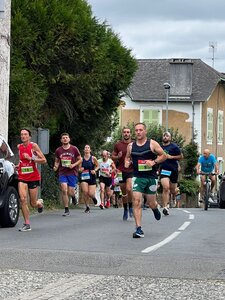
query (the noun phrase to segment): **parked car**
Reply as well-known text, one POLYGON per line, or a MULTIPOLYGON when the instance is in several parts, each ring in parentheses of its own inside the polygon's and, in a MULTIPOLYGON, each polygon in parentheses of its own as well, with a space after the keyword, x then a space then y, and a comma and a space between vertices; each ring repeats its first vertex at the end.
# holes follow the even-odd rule
POLYGON ((225 206, 225 171, 224 174, 220 174, 218 177, 220 181, 219 182, 219 187, 217 195, 218 205, 219 208, 223 208, 224 210, 225 206))
POLYGON ((8 144, 4 138, 4 137, 0 135, 0 227, 12 227, 16 225, 19 217, 20 206, 19 204, 18 185, 17 172, 16 172, 13 164, 10 160, 14 155, 8 144))

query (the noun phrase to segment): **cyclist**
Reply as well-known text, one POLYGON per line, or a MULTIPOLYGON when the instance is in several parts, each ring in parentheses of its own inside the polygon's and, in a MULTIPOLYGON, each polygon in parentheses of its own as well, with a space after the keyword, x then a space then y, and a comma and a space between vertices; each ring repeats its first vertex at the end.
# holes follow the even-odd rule
MULTIPOLYGON (((216 157, 212 154, 211 154, 209 149, 204 149, 203 153, 204 154, 200 156, 197 164, 196 167, 197 174, 201 174, 201 172, 206 173, 214 173, 217 175, 219 172, 218 163, 216 157)), ((209 177, 211 181, 211 191, 210 197, 213 198, 212 194, 216 181, 216 176, 214 175, 209 175, 209 177)), ((205 176, 204 173, 201 177, 201 185, 200 189, 201 199, 203 199, 204 192, 204 188, 205 176)))

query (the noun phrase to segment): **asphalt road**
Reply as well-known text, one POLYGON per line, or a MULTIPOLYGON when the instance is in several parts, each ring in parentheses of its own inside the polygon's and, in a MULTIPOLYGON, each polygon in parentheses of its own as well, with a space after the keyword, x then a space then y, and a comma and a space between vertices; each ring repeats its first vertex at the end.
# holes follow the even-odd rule
POLYGON ((92 207, 90 215, 83 213, 83 209, 73 209, 69 217, 62 217, 62 211, 45 212, 41 215, 36 214, 31 217, 32 232, 18 232, 22 219, 15 228, 0 229, 0 253, 1 257, 0 278, 0 299, 30 299, 163 299, 225 299, 225 211, 217 208, 206 211, 200 208, 192 209, 171 209, 168 217, 163 216, 159 222, 155 220, 151 210, 143 210, 143 229, 146 237, 142 239, 133 239, 134 222, 131 218, 126 222, 122 221, 122 209, 111 208, 103 211, 96 207, 92 207))

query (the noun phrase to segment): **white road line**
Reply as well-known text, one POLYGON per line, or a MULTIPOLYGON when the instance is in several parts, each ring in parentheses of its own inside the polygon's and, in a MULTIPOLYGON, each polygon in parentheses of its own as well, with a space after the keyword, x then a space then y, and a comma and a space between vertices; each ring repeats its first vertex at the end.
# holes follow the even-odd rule
POLYGON ((142 253, 147 253, 152 252, 163 246, 171 241, 178 236, 181 232, 180 232, 177 231, 173 233, 165 239, 157 244, 154 245, 143 250, 142 249, 142 253))
POLYGON ((184 212, 189 214, 191 213, 187 210, 183 210, 184 212))
POLYGON ((187 222, 183 222, 185 223, 177 229, 181 231, 182 231, 186 229, 191 223, 190 221, 186 221, 187 222))
MULTIPOLYGON (((170 242, 178 236, 181 232, 178 232, 185 230, 191 223, 190 221, 186 221, 177 229, 180 230, 173 233, 162 241, 157 244, 154 245, 147 248, 143 250, 142 249, 142 253, 147 253, 152 252, 158 249, 166 244, 170 242)), ((185 212, 189 214, 189 219, 192 220, 194 219, 194 215, 192 214, 190 214, 190 212, 186 210, 182 210, 185 212)))

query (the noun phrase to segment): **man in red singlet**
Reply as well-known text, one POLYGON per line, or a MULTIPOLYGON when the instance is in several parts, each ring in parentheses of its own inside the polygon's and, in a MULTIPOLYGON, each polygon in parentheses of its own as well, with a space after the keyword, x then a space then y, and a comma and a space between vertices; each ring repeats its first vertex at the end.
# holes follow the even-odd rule
POLYGON ((132 142, 131 137, 131 131, 129 127, 124 127, 122 133, 123 140, 119 141, 114 145, 114 149, 112 154, 112 158, 113 160, 118 162, 117 170, 118 168, 117 176, 122 193, 122 198, 124 210, 123 216, 123 220, 126 221, 128 218, 128 208, 129 210, 129 214, 130 218, 133 217, 132 202, 132 186, 133 168, 132 164, 127 168, 125 168, 124 164, 125 156, 126 158, 127 148, 128 144, 132 142))
POLYGON ((29 214, 28 201, 28 193, 30 200, 30 205, 35 208, 37 208, 40 214, 43 210, 43 200, 38 198, 38 188, 40 185, 41 176, 37 168, 37 163, 42 164, 46 163, 46 159, 38 145, 35 143, 31 142, 31 132, 29 129, 23 128, 20 133, 22 143, 17 146, 19 154, 19 163, 17 167, 18 169, 18 186, 21 206, 22 212, 24 219, 24 225, 18 230, 24 232, 31 230, 29 214))

